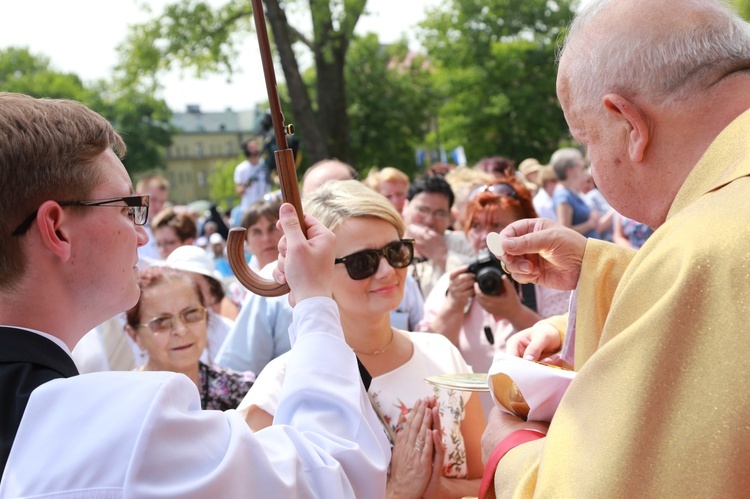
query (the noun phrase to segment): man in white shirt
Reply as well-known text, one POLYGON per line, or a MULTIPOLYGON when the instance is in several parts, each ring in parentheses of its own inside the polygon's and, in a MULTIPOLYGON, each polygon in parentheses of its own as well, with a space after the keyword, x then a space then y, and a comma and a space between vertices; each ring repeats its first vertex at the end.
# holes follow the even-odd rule
POLYGON ((268 174, 265 164, 260 155, 260 148, 257 142, 249 140, 243 143, 243 149, 247 159, 235 167, 234 176, 234 180, 236 192, 241 198, 241 202, 240 206, 243 213, 247 210, 252 203, 261 198, 269 191, 270 187, 268 180, 268 174))
POLYGON ((307 219, 309 240, 304 238, 292 206, 283 205, 280 219, 284 229, 277 281, 288 281, 297 303, 291 328, 293 375, 282 389, 282 405, 273 426, 254 435, 236 412, 201 411, 197 387, 186 377, 177 373, 109 372, 78 375, 69 352, 87 331, 138 302, 137 249, 148 241, 143 228, 148 216, 148 196, 134 195, 131 181, 119 158, 126 151, 123 141, 106 120, 79 103, 0 93, 0 191, 0 211, 0 322, 0 497, 243 497, 384 497, 389 451, 387 441, 365 393, 354 354, 344 341, 331 291, 335 237, 313 219, 307 219))

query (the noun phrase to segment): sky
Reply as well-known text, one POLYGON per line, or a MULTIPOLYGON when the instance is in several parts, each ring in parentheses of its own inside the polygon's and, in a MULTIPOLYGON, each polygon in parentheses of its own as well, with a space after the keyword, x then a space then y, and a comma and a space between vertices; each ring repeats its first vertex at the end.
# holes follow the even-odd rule
MULTIPOLYGON (((75 73, 85 81, 110 78, 117 60, 116 46, 125 40, 128 26, 146 21, 160 13, 163 6, 175 0, 149 0, 152 14, 143 10, 144 0, 0 0, 3 5, 0 21, 0 49, 11 47, 25 47, 35 54, 47 56, 55 70, 75 73)), ((225 109, 244 110, 253 108, 256 103, 267 100, 255 33, 251 33, 243 44, 236 66, 242 70, 228 83, 225 76, 218 75, 200 79, 195 77, 191 70, 171 72, 161 79, 164 89, 162 96, 173 111, 184 111, 188 104, 198 104, 203 112, 220 111, 225 109)), ((382 43, 394 42, 405 35, 414 49, 418 46, 413 35, 414 26, 425 18, 425 8, 439 5, 441 0, 369 0, 367 8, 370 14, 359 19, 357 33, 377 32, 382 43)), ((215 4, 224 4, 222 0, 208 0, 215 4)), ((277 68, 277 79, 283 80, 277 68)))

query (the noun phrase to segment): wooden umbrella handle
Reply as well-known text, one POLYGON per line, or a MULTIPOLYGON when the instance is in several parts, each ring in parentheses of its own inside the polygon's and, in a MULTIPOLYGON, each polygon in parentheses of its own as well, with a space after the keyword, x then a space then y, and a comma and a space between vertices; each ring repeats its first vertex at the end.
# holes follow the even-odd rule
MULTIPOLYGON (((293 126, 285 127, 278 94, 267 29, 263 12, 262 0, 251 0, 263 67, 277 147, 277 151, 274 152, 282 195, 284 202, 291 203, 296 210, 303 233, 308 233, 304 218, 296 171, 296 164, 292 150, 287 146, 286 135, 287 131, 293 134, 293 126)), ((246 228, 231 228, 228 236, 227 249, 228 260, 234 274, 242 285, 258 295, 269 297, 280 296, 289 292, 288 284, 279 284, 272 280, 262 278, 250 269, 245 260, 244 247, 246 228)))

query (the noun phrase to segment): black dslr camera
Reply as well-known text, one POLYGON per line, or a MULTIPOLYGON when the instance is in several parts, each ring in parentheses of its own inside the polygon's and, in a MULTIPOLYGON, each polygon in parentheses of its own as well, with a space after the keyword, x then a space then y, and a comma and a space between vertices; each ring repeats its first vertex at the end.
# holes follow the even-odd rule
POLYGON ((478 284, 480 289, 484 294, 497 296, 501 295, 506 291, 501 277, 505 274, 501 267, 500 260, 492 253, 485 249, 479 252, 476 259, 468 267, 467 272, 475 274, 475 279, 478 284))

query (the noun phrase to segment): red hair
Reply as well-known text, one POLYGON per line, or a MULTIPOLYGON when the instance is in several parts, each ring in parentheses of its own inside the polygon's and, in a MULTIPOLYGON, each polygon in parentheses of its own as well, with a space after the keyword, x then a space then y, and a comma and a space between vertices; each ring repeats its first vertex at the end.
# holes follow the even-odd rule
POLYGON ((464 229, 466 233, 475 222, 481 222, 486 223, 494 218, 496 213, 507 211, 514 211, 518 219, 531 218, 537 217, 532 201, 531 194, 525 186, 513 176, 505 176, 487 184, 485 190, 480 190, 466 206, 466 224, 464 229), (494 184, 504 184, 512 188, 516 195, 499 195, 489 189, 494 184))

